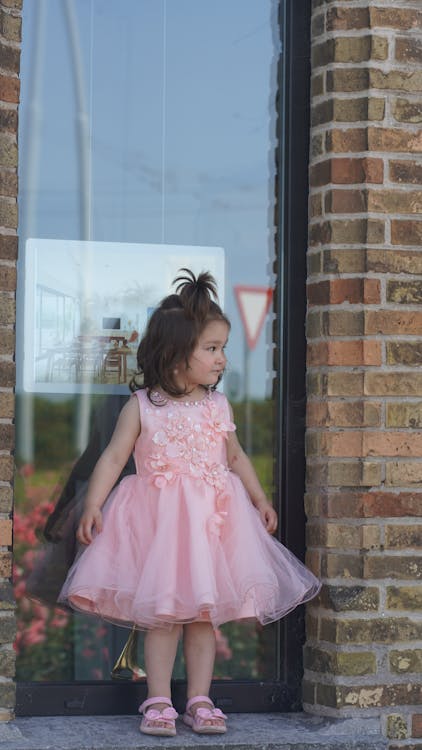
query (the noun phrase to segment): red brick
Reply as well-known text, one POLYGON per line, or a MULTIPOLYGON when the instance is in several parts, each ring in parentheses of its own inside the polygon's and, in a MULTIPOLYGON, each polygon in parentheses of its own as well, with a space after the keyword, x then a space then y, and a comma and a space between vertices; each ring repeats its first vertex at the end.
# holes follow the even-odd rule
POLYGON ((418 214, 422 213, 422 191, 401 189, 397 190, 391 189, 387 190, 369 189, 367 192, 367 207, 369 211, 377 212, 411 214, 413 213, 418 214))
POLYGON ((346 67, 343 68, 337 67, 327 70, 326 77, 326 87, 328 92, 357 92, 367 90, 369 86, 371 71, 366 67, 346 67))
POLYGON ((405 516, 418 517, 422 517, 422 492, 417 492, 413 493, 405 492, 399 494, 387 492, 379 492, 369 493, 362 494, 362 515, 365 517, 401 517, 405 516))
POLYGON ((361 217, 352 219, 351 218, 331 219, 326 224, 328 225, 327 232, 331 243, 336 244, 362 244, 371 243, 373 244, 384 243, 385 237, 385 220, 361 217))
POLYGON ((0 552, 0 577, 6 578, 10 578, 12 573, 12 557, 10 552, 0 552))
POLYGON ((310 172, 310 185, 316 187, 321 186, 327 184, 331 181, 331 160, 326 160, 317 163, 311 167, 310 172))
POLYGON ((386 361, 388 365, 415 366, 419 367, 422 363, 422 342, 417 341, 407 342, 396 342, 388 341, 386 344, 386 361))
POLYGON ((422 12, 417 9, 402 9, 395 6, 390 8, 372 7, 369 9, 370 19, 370 27, 373 28, 379 27, 384 28, 390 28, 402 30, 408 30, 413 29, 417 30, 422 28, 422 12))
POLYGON ((362 446, 362 432, 350 431, 347 430, 339 432, 332 432, 314 433, 319 437, 318 454, 333 457, 363 457, 362 446))
POLYGON ((322 494, 320 498, 320 511, 322 516, 341 519, 352 518, 400 518, 405 516, 414 517, 422 517, 422 492, 403 492, 399 493, 391 492, 372 492, 350 491, 346 492, 342 491, 329 494, 322 494))
POLYGON ((315 447, 320 454, 338 457, 366 457, 370 456, 407 457, 417 457, 422 456, 422 432, 408 432, 404 431, 399 432, 363 431, 344 430, 337 432, 333 431, 313 434, 319 438, 315 447))
POLYGON ((409 36, 396 36, 396 60, 407 63, 409 62, 418 63, 422 63, 422 42, 420 36, 413 37, 409 36))
POLYGON ((353 278, 346 278, 320 282, 308 285, 308 300, 310 305, 341 304, 345 302, 352 304, 357 304, 363 302, 366 304, 380 304, 380 283, 378 279, 353 278))
POLYGON ((18 103, 19 99, 20 83, 18 78, 2 75, 0 75, 0 98, 2 101, 9 102, 18 103))
POLYGON ((418 153, 422 151, 422 131, 412 131, 404 129, 383 128, 369 127, 367 132, 368 134, 368 150, 386 152, 392 151, 399 152, 418 153))
POLYGON ((322 202, 322 193, 317 193, 310 195, 309 205, 309 209, 310 217, 313 218, 322 215, 323 211, 322 202))
POLYGON ((333 7, 328 9, 326 24, 327 31, 359 29, 369 28, 369 13, 368 8, 353 8, 333 7))
POLYGON ((393 219, 391 222, 391 240, 393 245, 416 245, 418 246, 422 244, 422 221, 410 220, 403 220, 393 219))
POLYGON ((19 74, 20 58, 20 49, 10 45, 6 44, 0 42, 0 51, 1 67, 5 70, 9 71, 17 75, 19 74))
POLYGON ((422 738, 422 714, 415 714, 412 718, 412 737, 418 738, 422 738))
POLYGON ((422 121, 422 102, 402 97, 398 97, 394 102, 392 108, 393 118, 399 122, 406 123, 417 124, 422 121))
POLYGON ((0 262, 0 291, 16 291, 16 270, 15 266, 2 265, 0 262))
POLYGON ((347 184, 371 182, 381 183, 383 179, 383 163, 381 159, 376 159, 369 157, 363 158, 339 158, 331 160, 331 182, 339 184, 347 184))
POLYGON ((422 184, 422 165, 419 161, 403 160, 391 160, 389 163, 389 174, 391 181, 399 183, 422 184))
POLYGON ((310 225, 309 232, 309 244, 311 248, 312 248, 320 244, 326 244, 330 242, 331 238, 331 226, 329 222, 319 222, 310 225))
POLYGON ((422 91, 422 77, 420 71, 416 69, 410 72, 408 68, 404 71, 395 69, 385 71, 375 68, 371 68, 369 72, 369 88, 376 89, 394 89, 398 91, 413 93, 422 91))
POLYGON ((363 309, 353 310, 339 309, 332 307, 331 309, 323 311, 319 317, 320 330, 318 327, 317 322, 312 320, 312 311, 309 310, 308 321, 314 322, 314 327, 316 332, 321 331, 313 337, 329 336, 336 337, 357 336, 362 337, 364 334, 364 324, 363 309))
POLYGON ((307 405, 306 414, 306 422, 308 426, 318 427, 319 426, 326 426, 328 419, 328 408, 326 402, 316 402, 308 401, 307 405))
POLYGON ((308 366, 325 365, 356 366, 361 365, 378 366, 382 364, 381 353, 381 343, 377 341, 330 341, 309 345, 308 350, 308 366))
POLYGON ((397 304, 422 304, 422 281, 409 278, 404 281, 397 281, 394 279, 387 281, 387 288, 386 292, 387 302, 393 302, 397 304))
POLYGON ((8 519, 0 520, 0 546, 11 546, 12 542, 12 521, 8 519))
POLYGON ((6 361, 0 361, 0 387, 13 388, 15 384, 15 363, 6 361))
POLYGON ((18 123, 17 109, 2 108, 0 111, 0 131, 3 132, 13 133, 16 134, 18 123))
POLYGON ((422 373, 416 372, 401 371, 393 372, 366 372, 363 374, 364 382, 364 395, 387 396, 418 396, 422 395, 422 373))
POLYGON ((328 213, 360 213, 366 211, 367 207, 367 195, 366 191, 360 190, 331 190, 326 193, 325 200, 325 211, 328 213))
POLYGON ((365 267, 368 272, 371 271, 378 273, 422 274, 422 252, 415 250, 403 250, 395 249, 394 251, 371 249, 365 251, 365 258, 366 262, 365 267))
POLYGON ((404 335, 414 334, 419 335, 422 330, 422 312, 412 312, 389 310, 379 310, 373 311, 369 310, 365 310, 364 314, 365 324, 365 334, 382 334, 386 335, 399 334, 406 334, 404 335))
POLYGON ((14 260, 17 258, 18 244, 18 239, 16 235, 0 235, 0 259, 5 260, 14 260))
POLYGON ((13 392, 4 391, 0 391, 0 419, 8 419, 12 420, 14 418, 15 410, 15 396, 13 392))
POLYGON ((367 157, 353 158, 339 157, 320 162, 311 167, 310 176, 310 181, 311 185, 316 187, 325 185, 330 183, 339 184, 378 183, 383 183, 383 162, 380 158, 367 157))
POLYGON ((18 188, 18 180, 17 175, 15 171, 5 170, 0 170, 0 195, 10 197, 16 197, 18 188))
POLYGON ((418 457, 422 456, 422 433, 413 431, 391 432, 376 432, 368 431, 363 434, 363 455, 368 456, 386 456, 393 457, 397 456, 410 457, 418 457))
POLYGON ((381 404, 376 402, 362 401, 339 402, 331 401, 325 402, 327 409, 327 426, 350 427, 379 426, 381 423, 381 404))
MULTIPOLYGON (((413 522, 412 524, 403 524, 387 525, 385 528, 385 548, 392 549, 406 549, 419 548, 422 540, 422 524, 417 525, 413 522)), ((422 586, 419 590, 420 596, 420 600, 419 605, 422 606, 422 586)))
POLYGON ((328 396, 345 396, 352 397, 356 396, 361 397, 364 393, 364 374, 361 372, 348 372, 343 370, 339 371, 334 370, 325 374, 322 382, 321 395, 328 396))
MULTIPOLYGON (((422 574, 422 558, 416 554, 410 555, 398 555, 382 553, 375 554, 367 554, 364 558, 364 565, 363 578, 369 579, 374 578, 382 579, 389 578, 393 578, 399 580, 416 580, 421 578, 422 574)), ((422 639, 422 623, 420 620, 416 625, 418 634, 413 637, 422 639)))
MULTIPOLYGON (((14 464, 13 457, 6 455, 0 455, 0 479, 1 481, 9 483, 13 481, 14 471, 14 464)), ((0 575, 1 578, 1 572, 0 575)))
POLYGON ((2 450, 14 450, 14 425, 10 424, 0 423, 0 445, 2 450))
POLYGON ((346 130, 342 130, 336 129, 330 130, 326 133, 325 146, 327 152, 336 152, 340 153, 349 152, 361 152, 367 150, 368 145, 367 130, 366 128, 351 128, 346 130))

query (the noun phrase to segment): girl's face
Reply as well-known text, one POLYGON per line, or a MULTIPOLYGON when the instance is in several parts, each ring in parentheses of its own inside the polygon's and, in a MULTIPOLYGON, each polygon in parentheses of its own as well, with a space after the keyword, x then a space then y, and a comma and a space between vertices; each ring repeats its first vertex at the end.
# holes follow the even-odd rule
POLYGON ((192 389, 198 385, 211 386, 216 384, 223 373, 227 360, 224 350, 228 339, 229 327, 224 321, 216 320, 208 323, 202 332, 188 362, 188 367, 179 368, 181 378, 185 387, 192 389))

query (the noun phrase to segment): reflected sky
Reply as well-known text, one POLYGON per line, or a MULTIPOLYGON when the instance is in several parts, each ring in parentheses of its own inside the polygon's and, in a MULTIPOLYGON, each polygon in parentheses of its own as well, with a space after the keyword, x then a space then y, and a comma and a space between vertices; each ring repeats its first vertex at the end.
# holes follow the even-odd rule
MULTIPOLYGON (((228 353, 232 370, 242 373, 243 331, 232 288, 240 284, 272 285, 274 178, 276 63, 279 54, 275 0, 126 0, 123 4, 105 0, 33 0, 23 5, 22 102, 20 113, 20 238, 36 237, 117 242, 162 243, 224 247, 227 259, 225 308, 233 325, 228 353), (83 207, 79 198, 85 189, 83 207)), ((268 368, 270 325, 269 319, 251 359, 251 393, 262 398, 270 389, 268 368)))

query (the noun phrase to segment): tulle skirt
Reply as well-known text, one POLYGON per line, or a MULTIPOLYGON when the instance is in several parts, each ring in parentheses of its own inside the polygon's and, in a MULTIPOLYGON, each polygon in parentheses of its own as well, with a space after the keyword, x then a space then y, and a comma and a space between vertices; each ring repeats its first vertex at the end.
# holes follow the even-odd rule
POLYGON ((190 477, 180 476, 161 489, 138 475, 126 477, 111 494, 104 508, 103 530, 77 557, 60 592, 59 601, 77 610, 93 614, 117 624, 146 629, 201 620, 210 621, 215 628, 228 621, 254 618, 263 624, 275 621, 318 593, 321 583, 296 557, 266 531, 241 482, 236 475, 230 473, 223 494, 204 482, 200 484, 190 477))

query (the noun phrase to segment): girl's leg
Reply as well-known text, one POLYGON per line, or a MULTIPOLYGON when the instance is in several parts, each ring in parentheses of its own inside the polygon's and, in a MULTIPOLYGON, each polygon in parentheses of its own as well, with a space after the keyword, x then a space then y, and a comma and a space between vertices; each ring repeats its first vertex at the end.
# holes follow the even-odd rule
POLYGON ((211 623, 205 622, 193 622, 184 626, 184 653, 186 668, 188 685, 187 692, 188 699, 198 695, 208 695, 212 677, 214 665, 216 649, 216 644, 215 633, 211 623))
MULTIPOLYGON (((184 652, 188 684, 187 693, 188 700, 197 696, 208 696, 213 673, 216 649, 215 631, 211 623, 203 622, 193 622, 184 626, 184 652)), ((211 727, 225 725, 224 719, 215 717, 206 720, 205 724, 211 727)), ((209 703, 198 701, 190 707, 190 712, 193 716, 199 707, 210 708, 209 703)))
MULTIPOLYGON (((171 698, 171 678, 179 639, 181 632, 181 627, 176 625, 169 630, 161 629, 155 629, 147 631, 144 643, 144 654, 147 684, 148 688, 148 698, 161 697, 171 698)), ((168 705, 159 702, 150 706, 160 711, 168 707, 168 705)), ((162 726, 159 721, 156 726, 162 726)))

